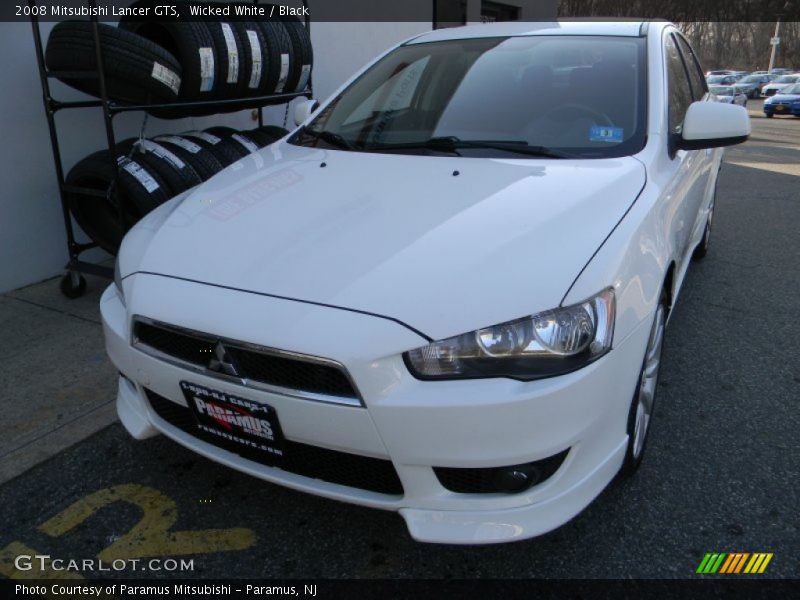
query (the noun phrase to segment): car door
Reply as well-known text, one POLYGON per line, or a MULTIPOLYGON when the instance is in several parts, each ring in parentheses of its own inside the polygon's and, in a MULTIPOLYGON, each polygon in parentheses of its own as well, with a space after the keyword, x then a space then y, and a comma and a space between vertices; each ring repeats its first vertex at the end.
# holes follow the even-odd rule
POLYGON ((673 245, 680 261, 679 268, 682 268, 695 240, 698 218, 706 198, 711 170, 715 159, 713 150, 703 150, 685 151, 672 147, 672 141, 681 134, 684 118, 689 106, 693 101, 707 99, 707 89, 701 73, 698 80, 687 68, 687 59, 679 49, 679 40, 676 33, 668 33, 664 39, 664 55, 668 84, 668 104, 669 112, 668 121, 670 144, 670 155, 674 165, 674 177, 671 188, 673 211, 671 232, 673 245))

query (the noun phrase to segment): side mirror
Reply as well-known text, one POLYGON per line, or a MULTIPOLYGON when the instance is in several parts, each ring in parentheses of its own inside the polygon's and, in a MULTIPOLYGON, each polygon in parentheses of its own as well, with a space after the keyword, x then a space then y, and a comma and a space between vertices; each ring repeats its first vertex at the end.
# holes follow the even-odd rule
POLYGON ((693 150, 726 146, 738 144, 747 140, 751 132, 751 125, 749 115, 744 107, 733 104, 700 101, 690 104, 685 116, 681 135, 677 142, 677 149, 693 150))
POLYGON ((314 111, 319 107, 319 103, 312 99, 307 99, 297 104, 294 110, 294 119, 296 126, 298 126, 305 122, 314 111))

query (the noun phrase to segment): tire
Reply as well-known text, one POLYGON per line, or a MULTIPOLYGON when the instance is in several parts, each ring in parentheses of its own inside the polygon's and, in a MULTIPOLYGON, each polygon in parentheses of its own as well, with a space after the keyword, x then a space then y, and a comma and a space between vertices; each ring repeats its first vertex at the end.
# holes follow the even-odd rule
POLYGON ((256 130, 264 133, 272 138, 271 143, 288 135, 289 131, 283 127, 266 125, 259 128, 256 130))
POLYGON ((104 150, 93 154, 78 162, 70 171, 66 179, 68 185, 82 187, 107 192, 106 197, 102 198, 91 195, 71 192, 67 193, 67 202, 71 213, 85 233, 102 248, 111 254, 116 254, 125 231, 130 226, 151 210, 169 199, 169 193, 165 183, 157 174, 138 161, 120 157, 117 162, 128 166, 130 170, 120 169, 120 190, 126 210, 124 217, 125 222, 124 227, 120 226, 115 195, 111 193, 114 181, 115 169, 108 151, 104 150))
POLYGON ((223 167, 227 167, 246 155, 245 153, 235 146, 239 146, 235 142, 206 131, 194 131, 186 133, 180 135, 189 139, 211 152, 223 167))
POLYGON ((285 93, 289 76, 292 70, 291 49, 291 40, 283 22, 276 20, 263 20, 258 22, 262 30, 262 34, 267 46, 268 63, 267 72, 267 81, 264 90, 266 94, 278 94, 285 93))
POLYGON ((232 24, 237 28, 238 34, 243 47, 243 51, 245 68, 242 79, 240 90, 240 97, 249 97, 267 95, 267 70, 268 66, 267 45, 261 28, 258 23, 250 21, 237 21, 232 24))
MULTIPOLYGON (((183 67, 183 77, 179 95, 180 101, 196 101, 213 99, 217 97, 222 72, 216 46, 207 24, 203 21, 183 20, 158 21, 149 19, 123 17, 118 24, 120 28, 140 35, 157 44, 175 56, 183 67)), ((171 109, 151 112, 154 116, 169 115, 162 118, 178 118, 177 115, 189 116, 186 110, 171 109)), ((153 0, 138 0, 130 6, 137 8, 150 8, 148 15, 155 15, 154 6, 158 3, 153 0)))
POLYGON ((217 73, 218 78, 214 94, 217 99, 232 99, 242 97, 242 84, 245 72, 250 72, 244 60, 245 55, 243 44, 240 39, 238 27, 233 23, 217 21, 208 21, 206 24, 211 35, 216 49, 219 66, 217 73))
MULTIPOLYGON (((182 82, 183 73, 181 65, 175 56, 155 43, 128 31, 100 23, 98 24, 106 81, 106 88, 109 98, 116 101, 134 103, 171 102, 177 99, 182 82)), ((46 67, 52 71, 95 71, 97 67, 95 46, 92 25, 87 21, 62 21, 54 26, 48 39, 45 55, 46 67)), ((93 78, 81 79, 58 78, 64 83, 83 92, 100 97, 99 81, 93 78)))
POLYGON ((119 144, 118 149, 128 156, 133 146, 137 146, 132 157, 157 173, 165 183, 170 194, 170 198, 179 194, 200 184, 202 180, 189 163, 184 161, 174 153, 159 143, 152 140, 140 140, 133 138, 119 144))
POLYGON ((182 161, 188 164, 199 177, 201 181, 205 181, 209 179, 224 168, 223 164, 218 160, 212 152, 188 137, 177 135, 158 136, 153 140, 161 145, 174 154, 182 161))
POLYGON ((655 405, 658 379, 662 355, 664 332, 668 310, 667 292, 663 289, 655 312, 639 377, 629 411, 627 421, 626 428, 628 435, 628 443, 622 467, 619 474, 623 477, 629 477, 634 474, 640 465, 646 448, 647 436, 655 405))
POLYGON ((286 84, 285 92, 302 92, 308 87, 313 67, 313 50, 310 37, 303 23, 298 17, 288 16, 282 18, 292 45, 292 74, 286 84))
POLYGON ((775 114, 765 113, 766 114, 766 118, 773 118, 775 114))
POLYGON ((239 132, 235 133, 228 139, 237 144, 246 152, 246 155, 251 154, 256 152, 266 145, 269 144, 262 143, 263 137, 259 134, 254 135, 249 131, 245 132, 239 132))
POLYGON ((716 181, 715 184, 714 197, 709 207, 708 216, 703 235, 700 241, 694 250, 691 258, 695 261, 699 261, 705 258, 708 251, 711 231, 716 200, 716 181))
POLYGON ((256 142, 261 148, 268 146, 288 133, 285 129, 274 126, 264 126, 264 127, 242 132, 243 135, 256 142))

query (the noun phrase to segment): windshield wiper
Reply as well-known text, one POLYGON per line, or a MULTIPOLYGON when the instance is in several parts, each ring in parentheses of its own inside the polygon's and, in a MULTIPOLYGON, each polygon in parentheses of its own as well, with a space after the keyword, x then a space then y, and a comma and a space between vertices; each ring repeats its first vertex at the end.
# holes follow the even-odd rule
POLYGON ((428 149, 459 154, 456 150, 466 148, 478 148, 493 149, 531 156, 538 156, 552 158, 573 158, 573 155, 542 146, 532 146, 521 140, 462 140, 454 136, 436 137, 424 141, 373 146, 368 149, 378 151, 383 150, 428 149))
POLYGON ((323 141, 335 147, 352 151, 359 151, 359 149, 340 135, 333 132, 324 130, 320 131, 308 128, 304 128, 301 133, 323 141))

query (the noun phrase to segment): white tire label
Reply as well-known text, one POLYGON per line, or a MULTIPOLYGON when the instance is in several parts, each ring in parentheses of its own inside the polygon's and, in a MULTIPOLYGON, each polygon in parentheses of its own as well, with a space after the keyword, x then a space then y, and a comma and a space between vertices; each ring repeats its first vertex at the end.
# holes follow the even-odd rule
POLYGON ((158 141, 168 142, 183 148, 193 154, 199 153, 202 149, 202 147, 182 137, 176 136, 161 136, 154 139, 158 141))
POLYGON ((126 171, 130 174, 146 189, 148 193, 152 193, 159 188, 159 184, 155 180, 140 164, 126 157, 118 157, 118 164, 126 171))
POLYGON ((188 133, 184 135, 186 135, 204 140, 205 141, 210 144, 215 145, 222 141, 222 139, 209 133, 201 131, 193 131, 188 133))
POLYGON ((306 64, 302 66, 300 78, 297 87, 295 91, 300 92, 304 91, 308 83, 311 72, 311 65, 306 64))
POLYGON ((176 155, 161 145, 149 140, 142 140, 139 145, 147 152, 149 152, 162 159, 172 164, 177 170, 183 170, 186 166, 184 162, 179 159, 176 155))
POLYGON ((237 141, 251 153, 256 153, 259 149, 258 145, 257 145, 250 140, 238 134, 233 134, 231 137, 237 141))
POLYGON ((154 62, 153 69, 151 77, 162 83, 168 87, 177 95, 180 89, 181 79, 177 73, 161 64, 157 62, 154 62))
POLYGON ((262 74, 262 58, 261 47, 257 33, 252 30, 247 30, 247 34, 249 39, 251 49, 252 63, 251 78, 250 76, 249 87, 251 89, 255 89, 260 86, 262 74))
POLYGON ((278 93, 282 93, 284 89, 288 76, 289 68, 289 54, 281 54, 281 68, 279 81, 274 92, 278 93))
POLYGON ((231 26, 227 23, 220 23, 227 47, 228 59, 228 65, 227 84, 234 84, 238 82, 239 65, 238 52, 236 41, 231 26))
POLYGON ((214 88, 215 72, 214 53, 212 48, 208 47, 199 48, 199 50, 201 69, 201 77, 200 92, 209 92, 214 88))

